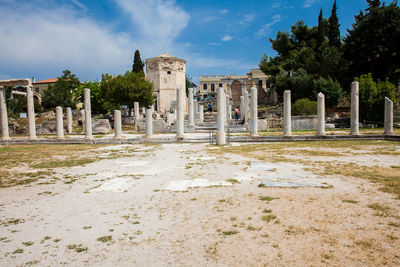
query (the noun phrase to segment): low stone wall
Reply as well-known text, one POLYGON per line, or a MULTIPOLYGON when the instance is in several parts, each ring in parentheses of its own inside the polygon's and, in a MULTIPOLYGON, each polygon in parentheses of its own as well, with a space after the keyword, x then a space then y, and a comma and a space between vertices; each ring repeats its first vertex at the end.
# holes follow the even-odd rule
POLYGON ((317 128, 317 116, 292 116, 291 119, 291 124, 292 130, 316 130, 317 128))

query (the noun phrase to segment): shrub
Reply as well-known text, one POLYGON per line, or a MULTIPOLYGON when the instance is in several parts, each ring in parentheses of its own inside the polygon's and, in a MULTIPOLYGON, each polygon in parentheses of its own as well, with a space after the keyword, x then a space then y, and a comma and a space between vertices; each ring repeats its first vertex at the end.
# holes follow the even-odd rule
POLYGON ((302 98, 304 99, 297 99, 292 108, 292 111, 293 115, 316 115, 317 113, 317 103, 316 101, 312 101, 306 98, 302 98))

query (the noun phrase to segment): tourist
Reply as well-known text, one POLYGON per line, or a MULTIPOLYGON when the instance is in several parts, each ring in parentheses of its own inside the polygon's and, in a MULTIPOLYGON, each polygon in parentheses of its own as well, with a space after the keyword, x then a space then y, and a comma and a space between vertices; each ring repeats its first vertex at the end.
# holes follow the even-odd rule
POLYGON ((212 112, 213 109, 212 104, 210 101, 208 104, 208 112, 212 112))
POLYGON ((235 118, 236 123, 237 122, 239 118, 239 114, 240 112, 238 108, 235 108, 234 112, 235 112, 234 114, 235 118))

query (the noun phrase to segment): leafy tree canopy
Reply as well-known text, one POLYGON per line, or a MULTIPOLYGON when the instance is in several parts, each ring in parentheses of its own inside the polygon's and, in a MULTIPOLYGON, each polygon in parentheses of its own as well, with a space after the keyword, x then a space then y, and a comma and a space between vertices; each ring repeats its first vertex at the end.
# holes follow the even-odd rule
POLYGON ((62 72, 62 76, 57 78, 59 79, 53 85, 49 85, 48 90, 44 91, 42 99, 42 104, 45 109, 52 109, 57 106, 66 107, 74 107, 75 103, 73 96, 73 92, 80 86, 80 82, 78 78, 69 70, 67 69, 62 72))
POLYGON ((400 78, 400 9, 397 5, 397 0, 387 6, 379 1, 373 1, 368 1, 369 7, 365 13, 360 11, 359 15, 355 16, 355 21, 344 40, 344 55, 350 64, 349 73, 349 77, 359 76, 366 73, 372 73, 374 78, 384 80, 387 76, 391 82, 396 83, 400 78))
POLYGON ((152 83, 146 80, 143 73, 136 73, 132 71, 128 71, 122 75, 113 76, 108 74, 102 74, 102 80, 100 85, 102 97, 114 106, 118 106, 125 105, 132 109, 134 102, 139 102, 143 106, 149 106, 153 104, 153 87, 152 83))

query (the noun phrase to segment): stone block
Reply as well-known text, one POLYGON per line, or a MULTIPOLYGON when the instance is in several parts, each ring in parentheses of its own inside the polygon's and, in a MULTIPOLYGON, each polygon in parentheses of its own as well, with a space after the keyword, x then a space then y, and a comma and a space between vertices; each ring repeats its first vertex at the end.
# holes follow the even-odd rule
POLYGON ((258 119, 258 130, 261 131, 267 131, 268 129, 268 122, 264 119, 258 119))
POLYGON ((95 134, 105 134, 110 132, 111 131, 111 127, 110 123, 108 119, 92 119, 92 133, 95 134))

